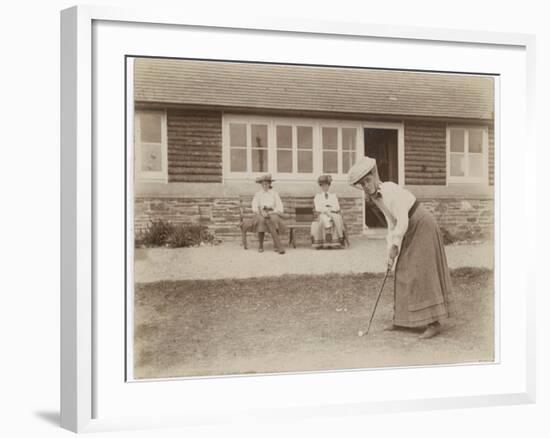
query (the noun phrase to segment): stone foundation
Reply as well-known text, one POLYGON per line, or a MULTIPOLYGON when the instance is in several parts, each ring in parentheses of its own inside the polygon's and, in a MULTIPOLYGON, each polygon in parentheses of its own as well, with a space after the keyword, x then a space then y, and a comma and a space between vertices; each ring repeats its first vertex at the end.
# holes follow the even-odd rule
POLYGON ((494 230, 494 203, 493 199, 477 199, 424 199, 420 200, 425 207, 434 215, 440 227, 448 239, 453 240, 488 240, 493 238, 494 230))
MULTIPOLYGON (((137 197, 135 201, 134 220, 135 232, 138 233, 146 228, 149 221, 161 219, 176 224, 202 224, 208 227, 209 231, 217 237, 225 241, 238 239, 241 235, 239 225, 241 218, 251 217, 251 197, 228 197, 224 198, 202 197, 137 197)), ((492 238, 494 223, 494 204, 492 199, 418 199, 435 217, 444 233, 450 240, 485 239, 492 238)), ((339 200, 350 237, 362 233, 363 203, 360 198, 340 197, 339 200)), ((288 223, 295 222, 296 209, 302 207, 313 207, 313 199, 309 197, 294 197, 281 197, 287 213, 291 215, 288 223)), ((298 239, 309 241, 309 230, 297 230, 298 239)), ((256 237, 249 234, 249 239, 254 242, 256 237)))

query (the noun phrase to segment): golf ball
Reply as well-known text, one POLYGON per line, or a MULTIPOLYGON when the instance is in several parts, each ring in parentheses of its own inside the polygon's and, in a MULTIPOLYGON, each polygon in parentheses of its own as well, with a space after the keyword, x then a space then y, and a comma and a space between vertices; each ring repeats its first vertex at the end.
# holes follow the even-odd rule
POLYGON ((358 336, 361 337, 364 335, 364 332, 360 330, 359 332, 358 330, 358 336))

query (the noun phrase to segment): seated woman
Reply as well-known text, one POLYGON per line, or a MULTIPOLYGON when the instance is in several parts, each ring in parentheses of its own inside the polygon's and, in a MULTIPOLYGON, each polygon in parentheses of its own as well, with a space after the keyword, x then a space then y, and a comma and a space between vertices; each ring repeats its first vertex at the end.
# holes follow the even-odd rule
POLYGON ((280 254, 286 254, 282 248, 279 237, 279 233, 284 231, 285 227, 284 223, 281 218, 283 213, 283 205, 279 195, 276 191, 272 189, 272 184, 273 180, 270 174, 266 174, 256 179, 256 182, 261 184, 262 189, 256 193, 252 201, 252 210, 255 215, 253 223, 253 230, 258 232, 259 246, 259 252, 264 252, 263 246, 266 229, 272 236, 276 251, 280 254))
POLYGON ((344 225, 337 196, 329 191, 332 180, 331 175, 323 175, 318 178, 318 183, 322 191, 316 195, 314 199, 315 210, 319 215, 319 220, 312 223, 311 228, 312 242, 312 246, 317 249, 321 249, 325 246, 344 246, 344 225))

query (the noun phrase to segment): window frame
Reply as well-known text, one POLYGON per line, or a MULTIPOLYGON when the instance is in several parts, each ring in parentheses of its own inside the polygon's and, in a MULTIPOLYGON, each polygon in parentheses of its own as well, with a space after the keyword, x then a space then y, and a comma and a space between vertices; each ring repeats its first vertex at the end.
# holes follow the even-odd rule
POLYGON ((448 124, 446 130, 446 174, 447 184, 482 184, 489 185, 489 148, 488 127, 484 125, 462 125, 448 124), (464 130, 464 147, 465 163, 466 167, 465 176, 451 176, 451 129, 460 129, 464 130), (480 130, 482 134, 482 164, 483 174, 478 177, 473 177, 468 174, 469 167, 469 130, 473 130, 471 129, 480 130))
MULTIPOLYGON (((275 148, 275 161, 274 166, 277 170, 277 175, 281 174, 288 175, 292 175, 297 173, 297 126, 289 123, 283 123, 275 122, 273 127, 274 131, 274 136, 275 142, 273 147, 275 148), (278 151, 290 151, 292 159, 292 168, 291 172, 278 172, 278 151), (277 134, 277 127, 291 127, 291 142, 290 147, 279 148, 277 134)), ((268 162, 268 169, 269 167, 269 160, 268 162)), ((269 133, 269 127, 268 130, 269 133)), ((268 147, 269 150, 269 144, 268 147)))
POLYGON ((274 178, 283 181, 309 181, 313 178, 323 173, 323 156, 322 135, 321 131, 323 127, 337 127, 338 142, 337 146, 338 164, 338 173, 331 173, 334 181, 346 181, 347 174, 342 173, 342 128, 356 128, 355 158, 361 156, 362 147, 361 143, 363 122, 337 119, 317 119, 298 117, 264 116, 236 114, 228 114, 224 113, 222 127, 223 170, 224 180, 250 179, 265 173, 271 173, 274 178), (251 153, 251 147, 249 143, 249 132, 251 124, 268 124, 268 172, 252 172, 250 159, 251 153), (247 172, 232 172, 230 168, 230 138, 229 127, 230 123, 244 123, 247 127, 247 172), (292 173, 277 171, 277 126, 292 126, 292 173), (298 127, 312 127, 312 173, 298 173, 298 127))
POLYGON ((168 183, 168 157, 167 124, 167 110, 144 110, 140 109, 135 111, 134 118, 134 173, 135 179, 141 182, 153 182, 168 183), (142 158, 142 144, 157 144, 148 142, 142 143, 141 140, 141 120, 140 116, 143 114, 161 114, 161 155, 162 171, 145 171, 141 170, 142 158))

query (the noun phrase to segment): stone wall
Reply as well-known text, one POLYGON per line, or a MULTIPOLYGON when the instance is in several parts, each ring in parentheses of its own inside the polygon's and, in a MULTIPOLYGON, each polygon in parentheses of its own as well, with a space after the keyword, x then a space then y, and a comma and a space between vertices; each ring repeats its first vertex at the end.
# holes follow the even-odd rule
MULTIPOLYGON (((136 234, 145 229, 149 221, 161 219, 176 224, 182 224, 199 223, 207 226, 212 233, 223 240, 232 240, 240 237, 239 225, 241 217, 247 218, 252 216, 251 205, 251 197, 204 198, 169 198, 139 197, 135 199, 134 210, 134 224, 136 234)), ((339 199, 344 218, 350 234, 359 234, 362 230, 362 201, 357 198, 347 198, 343 197, 339 199)), ((313 207, 313 201, 311 197, 283 197, 282 201, 285 206, 285 212, 291 215, 289 223, 295 222, 296 207, 313 207)), ((307 238, 310 232, 300 231, 298 236, 307 238)))
POLYGON ((468 199, 428 199, 420 200, 425 207, 434 215, 440 227, 447 237, 453 240, 485 240, 493 238, 494 222, 494 199, 488 199, 470 198, 468 199))
MULTIPOLYGON (((224 240, 234 240, 240 237, 240 231, 238 227, 241 217, 250 217, 252 213, 250 208, 251 196, 218 198, 208 197, 139 197, 135 199, 134 219, 135 230, 137 234, 146 227, 149 221, 161 219, 176 224, 200 223, 205 225, 215 236, 224 240)), ((446 235, 454 240, 473 239, 484 239, 492 237, 494 218, 493 200, 476 198, 466 199, 420 199, 423 205, 433 214, 446 235)), ((361 198, 351 197, 340 197, 339 201, 343 212, 344 219, 350 235, 359 235, 363 230, 362 224, 363 216, 362 212, 363 204, 361 198)), ((312 197, 282 197, 282 201, 285 206, 285 212, 290 214, 289 223, 294 222, 296 207, 313 207, 312 197)), ((310 239, 308 230, 299 230, 298 235, 299 239, 310 239)))

